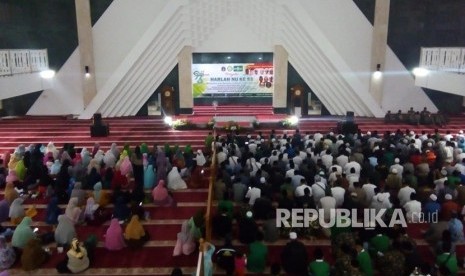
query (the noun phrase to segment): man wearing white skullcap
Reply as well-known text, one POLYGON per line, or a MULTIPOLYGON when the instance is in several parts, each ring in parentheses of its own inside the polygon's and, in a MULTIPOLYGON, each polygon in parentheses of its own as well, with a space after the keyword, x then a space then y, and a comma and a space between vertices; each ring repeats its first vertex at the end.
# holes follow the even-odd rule
POLYGON ((440 209, 441 209, 441 205, 437 202, 437 197, 435 194, 431 194, 428 201, 424 206, 423 208, 424 210, 424 215, 427 223, 428 222, 436 222, 435 219, 438 218, 440 209))
POLYGON ((294 231, 289 234, 290 241, 286 244, 281 253, 281 263, 283 268, 287 275, 307 275, 307 268, 309 261, 307 250, 304 244, 297 240, 297 235, 294 231))
POLYGON ((445 200, 442 205, 441 208, 441 219, 448 221, 451 219, 451 216, 453 212, 458 213, 462 210, 461 209, 459 205, 454 201, 452 200, 453 198, 451 194, 446 194, 444 198, 445 198, 445 200))
POLYGON ((394 168, 397 172, 397 174, 402 180, 403 170, 404 170, 403 166, 398 163, 400 163, 400 159, 399 158, 395 158, 394 160, 394 164, 390 166, 390 171, 393 171, 394 168))
POLYGON ((251 186, 247 192, 245 197, 249 199, 249 205, 252 206, 253 206, 256 200, 257 199, 261 197, 261 190, 253 185, 252 188, 251 186))

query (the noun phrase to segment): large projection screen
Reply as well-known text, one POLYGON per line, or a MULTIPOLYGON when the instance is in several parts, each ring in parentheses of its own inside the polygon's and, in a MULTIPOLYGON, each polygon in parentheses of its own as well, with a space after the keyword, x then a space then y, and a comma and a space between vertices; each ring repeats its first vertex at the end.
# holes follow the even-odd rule
POLYGON ((222 57, 226 54, 220 54, 222 58, 212 58, 204 59, 205 62, 194 58, 192 66, 192 90, 194 98, 225 97, 272 97, 274 89, 274 71, 272 59, 263 60, 263 57, 252 59, 253 55, 249 55, 239 58, 234 54, 234 61, 230 56, 222 57))

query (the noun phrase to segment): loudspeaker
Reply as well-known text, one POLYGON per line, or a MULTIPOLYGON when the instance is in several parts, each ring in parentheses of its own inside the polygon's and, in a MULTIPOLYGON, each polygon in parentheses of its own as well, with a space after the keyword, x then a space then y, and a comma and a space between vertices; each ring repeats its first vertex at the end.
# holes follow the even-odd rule
POLYGON ((354 120, 354 112, 352 111, 347 111, 346 114, 346 121, 348 121, 353 122, 354 120))
POLYGON ((101 113, 95 113, 93 116, 93 123, 94 127, 96 125, 102 125, 102 117, 101 113))
POLYGON ((109 126, 103 123, 101 113, 95 113, 93 116, 93 124, 90 128, 91 137, 105 137, 109 135, 109 126))

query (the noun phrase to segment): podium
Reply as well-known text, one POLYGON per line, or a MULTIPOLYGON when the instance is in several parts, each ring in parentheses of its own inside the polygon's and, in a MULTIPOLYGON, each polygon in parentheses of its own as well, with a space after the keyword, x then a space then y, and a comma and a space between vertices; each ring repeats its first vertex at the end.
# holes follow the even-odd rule
POLYGON ((90 131, 91 137, 107 137, 109 134, 109 125, 106 124, 102 122, 102 117, 100 113, 95 113, 93 117, 93 125, 90 126, 90 131))

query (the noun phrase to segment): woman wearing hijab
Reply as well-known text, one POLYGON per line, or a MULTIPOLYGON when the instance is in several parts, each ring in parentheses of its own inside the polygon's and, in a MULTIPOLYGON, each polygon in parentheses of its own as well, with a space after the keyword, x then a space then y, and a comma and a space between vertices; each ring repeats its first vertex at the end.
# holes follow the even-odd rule
POLYGON ((111 188, 112 190, 121 189, 126 189, 129 185, 129 183, 127 177, 124 175, 122 173, 119 167, 117 165, 111 182, 111 188))
POLYGON ((31 271, 39 268, 49 259, 50 255, 42 248, 40 239, 34 238, 28 241, 22 252, 21 257, 21 265, 23 270, 27 271, 31 271))
POLYGON ((13 234, 11 242, 12 246, 20 249, 24 248, 24 247, 30 239, 35 238, 35 234, 33 232, 32 227, 31 229, 32 219, 29 217, 24 217, 20 224, 17 226, 13 234))
POLYGON ((80 154, 82 162, 82 166, 85 168, 87 168, 92 158, 90 155, 89 150, 88 152, 87 148, 83 148, 80 154))
POLYGON ((111 221, 110 225, 106 232, 105 237, 105 248, 112 251, 120 250, 124 248, 126 246, 124 241, 122 228, 119 222, 115 217, 111 221))
POLYGON ((50 169, 50 175, 57 175, 60 171, 61 165, 60 160, 56 159, 50 169))
POLYGON ((164 180, 160 180, 157 186, 153 189, 152 193, 153 201, 154 204, 159 206, 166 207, 172 206, 174 205, 174 201, 165 186, 165 182, 164 180))
POLYGON ((110 202, 110 196, 107 192, 103 190, 102 184, 101 182, 97 182, 93 187, 93 197, 95 201, 99 206, 103 208, 109 204, 110 202))
POLYGON ((144 243, 150 239, 149 235, 148 234, 144 229, 142 225, 139 220, 139 218, 137 215, 133 215, 130 222, 129 223, 126 227, 124 235, 124 239, 125 239, 127 245, 131 248, 138 248, 142 247, 144 243))
POLYGON ((173 158, 173 163, 172 161, 173 166, 175 166, 181 169, 183 169, 186 165, 186 163, 182 152, 177 145, 176 149, 175 154, 173 158))
POLYGON ((76 236, 77 236, 75 228, 73 222, 65 215, 60 215, 58 218, 58 224, 55 231, 54 235, 55 239, 55 242, 60 245, 69 245, 76 236))
POLYGON ((14 184, 11 182, 7 182, 4 193, 5 193, 4 197, 10 205, 11 205, 14 200, 19 197, 19 193, 15 190, 14 184))
POLYGON ((4 199, 0 201, 0 224, 8 220, 9 218, 9 209, 10 207, 8 201, 5 199, 4 199))
POLYGON ((131 161, 133 174, 135 182, 136 187, 143 187, 144 177, 143 160, 143 156, 141 150, 139 146, 136 146, 134 152, 131 156, 131 161))
POLYGON ((65 215, 71 220, 73 224, 77 224, 80 220, 82 211, 80 207, 78 207, 78 198, 74 197, 69 199, 69 201, 65 211, 65 215))
POLYGON ((14 250, 11 246, 9 246, 4 236, 0 236, 0 271, 8 269, 15 263, 16 259, 16 254, 14 250))
POLYGON ((130 209, 127 204, 128 203, 123 195, 119 195, 116 199, 113 213, 113 217, 117 218, 120 221, 125 221, 130 218, 129 217, 131 212, 130 209))
POLYGON ((45 221, 47 224, 54 225, 58 224, 58 216, 62 213, 58 205, 58 200, 56 197, 52 197, 50 201, 47 206, 46 215, 45 221))
POLYGON ((177 256, 181 255, 181 253, 185 255, 189 255, 195 251, 196 247, 195 239, 190 229, 189 228, 189 221, 187 220, 183 222, 181 232, 177 234, 177 241, 173 254, 173 256, 177 256))
POLYGON ((111 151, 114 157, 117 159, 119 158, 120 152, 118 148, 117 149, 117 145, 116 143, 112 143, 111 147, 110 148, 111 151))
POLYGON ((69 185, 71 178, 68 168, 69 168, 71 164, 70 164, 69 160, 64 160, 63 164, 61 166, 60 171, 56 179, 55 184, 55 194, 58 198, 59 204, 66 204, 69 200, 69 195, 67 191, 68 191, 69 185))
POLYGON ((122 175, 126 176, 133 172, 133 169, 131 161, 129 157, 127 156, 125 156, 120 164, 120 170, 122 175))
POLYGON ((152 164, 149 164, 144 170, 144 189, 152 189, 154 185, 155 181, 155 172, 152 164))
POLYGON ((25 211, 23 205, 24 199, 20 198, 16 198, 12 203, 9 210, 9 216, 12 224, 17 225, 22 221, 25 216, 25 211))
POLYGON ((104 175, 101 182, 104 189, 111 189, 111 185, 113 180, 114 175, 114 171, 113 167, 107 167, 105 171, 104 175))
POLYGON ((67 274, 74 273, 72 274, 80 273, 84 271, 89 268, 90 262, 87 250, 77 239, 73 239, 71 243, 71 247, 67 253, 67 258, 58 264, 56 268, 58 272, 63 274, 67 274))
POLYGON ((166 180, 167 170, 167 159, 164 151, 160 149, 157 150, 156 159, 156 168, 158 180, 166 180))
POLYGON ((106 222, 107 220, 111 219, 111 213, 110 211, 103 208, 97 203, 95 201, 93 197, 89 197, 87 201, 86 207, 84 212, 87 225, 95 226, 99 226, 106 222))
POLYGON ((212 244, 206 241, 201 240, 201 243, 203 247, 204 257, 204 275, 207 276, 212 276, 213 274, 213 268, 212 257, 215 251, 215 246, 212 244))
POLYGON ((173 190, 186 189, 187 187, 186 183, 182 178, 177 167, 173 166, 173 167, 169 173, 167 179, 168 185, 168 189, 173 190))
POLYGON ((85 205, 86 197, 86 193, 82 188, 82 184, 79 182, 78 182, 74 184, 74 187, 71 192, 70 198, 76 197, 78 200, 78 206, 82 206, 85 205))
POLYGON ((203 185, 202 184, 204 166, 206 163, 206 159, 201 150, 197 150, 196 157, 192 159, 196 162, 196 165, 192 172, 192 175, 189 181, 189 187, 192 188, 198 188, 203 185))
POLYGON ((19 181, 22 182, 24 181, 26 175, 27 169, 24 163, 24 159, 19 161, 18 161, 17 165, 16 163, 15 171, 19 181))
POLYGON ((97 183, 101 181, 101 177, 99 173, 98 172, 97 168, 93 167, 92 169, 91 167, 90 173, 87 175, 86 180, 86 189, 90 189, 97 183))

